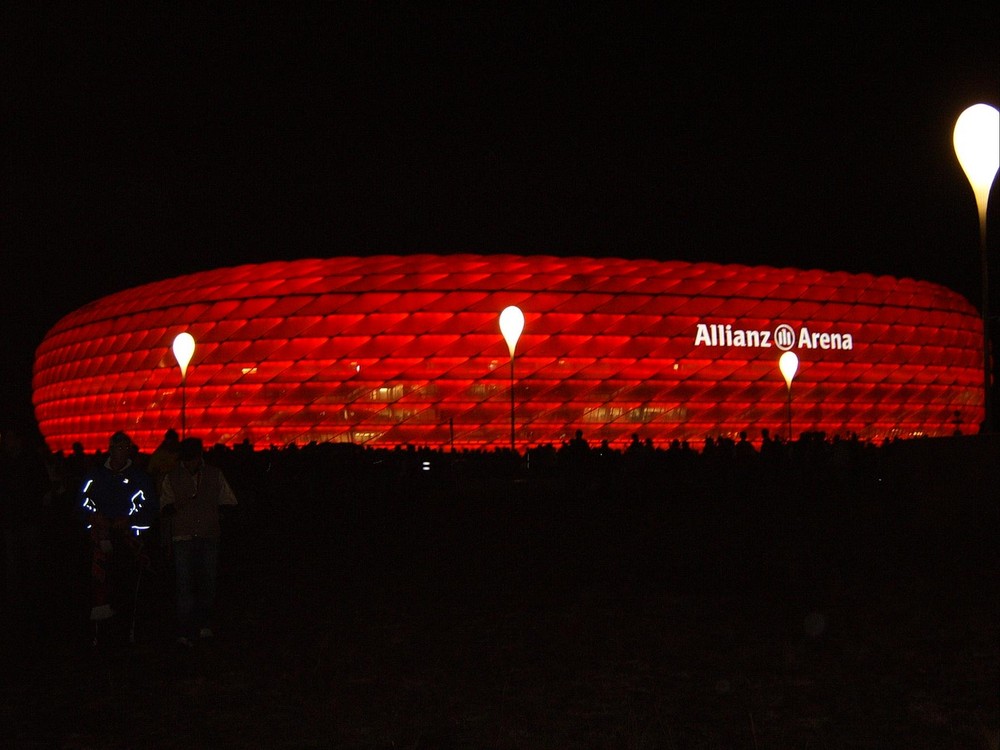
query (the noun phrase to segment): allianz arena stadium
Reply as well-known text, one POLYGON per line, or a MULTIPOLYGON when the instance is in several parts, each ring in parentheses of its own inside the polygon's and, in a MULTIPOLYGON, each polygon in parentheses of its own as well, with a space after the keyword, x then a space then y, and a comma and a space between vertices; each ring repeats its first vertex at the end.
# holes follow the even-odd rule
POLYGON ((657 445, 747 433, 755 441, 764 429, 781 436, 813 432, 875 440, 891 437, 940 436, 974 429, 983 420, 982 319, 966 299, 942 286, 909 279, 809 270, 610 258, 427 254, 406 256, 340 257, 237 266, 177 277, 111 294, 67 315, 50 330, 36 351, 32 393, 38 424, 51 450, 68 450, 78 441, 89 451, 105 447, 110 433, 125 429, 143 450, 153 450, 169 427, 200 437, 207 445, 249 443, 255 446, 340 442, 382 447, 509 448, 513 437, 518 451, 541 444, 559 445, 580 430, 589 442, 623 446, 636 435, 657 445), (523 310, 524 328, 512 357, 498 326, 499 313, 512 304, 523 310), (171 345, 181 332, 191 333, 197 346, 183 378, 171 345), (788 385, 777 364, 783 352, 794 351, 799 363, 788 385))

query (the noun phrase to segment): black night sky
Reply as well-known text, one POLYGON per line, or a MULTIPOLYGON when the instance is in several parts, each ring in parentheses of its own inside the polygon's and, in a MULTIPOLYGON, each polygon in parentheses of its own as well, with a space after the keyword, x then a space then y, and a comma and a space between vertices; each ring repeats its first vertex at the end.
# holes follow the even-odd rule
MULTIPOLYGON (((4 9, 3 309, 2 420, 30 418, 30 369, 35 348, 57 319, 92 300, 134 285, 224 265, 344 254, 480 252, 635 257, 772 265, 909 276, 941 283, 980 303, 978 228, 973 195, 952 151, 951 130, 960 111, 979 100, 1000 105, 1000 13, 996 3, 948 4, 902 16, 882 6, 853 11, 803 5, 782 13, 711 3, 689 10, 509 9, 503 4, 288 3, 218 6, 145 3, 119 9, 60 3, 4 9)), ((993 196, 990 227, 1000 227, 997 196, 993 196)), ((996 270, 997 228, 989 240, 996 270)))

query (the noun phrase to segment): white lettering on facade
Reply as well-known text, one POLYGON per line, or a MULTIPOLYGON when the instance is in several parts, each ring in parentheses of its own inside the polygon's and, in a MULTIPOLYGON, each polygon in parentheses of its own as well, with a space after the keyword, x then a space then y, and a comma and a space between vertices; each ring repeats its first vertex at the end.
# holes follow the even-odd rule
POLYGON ((731 324, 708 324, 700 323, 696 325, 695 346, 713 346, 771 348, 770 331, 749 329, 734 329, 731 324))
POLYGON ((799 331, 798 347, 802 349, 841 350, 853 350, 853 338, 851 334, 847 333, 811 333, 805 326, 799 331))
MULTIPOLYGON (((772 348, 772 334, 771 330, 734 328, 732 324, 697 323, 694 346, 749 348, 772 348)), ((836 350, 853 350, 853 337, 851 333, 831 332, 811 332, 805 325, 800 329, 796 338, 794 330, 786 324, 781 324, 775 329, 773 342, 782 350, 787 350, 796 345, 801 349, 836 350)))

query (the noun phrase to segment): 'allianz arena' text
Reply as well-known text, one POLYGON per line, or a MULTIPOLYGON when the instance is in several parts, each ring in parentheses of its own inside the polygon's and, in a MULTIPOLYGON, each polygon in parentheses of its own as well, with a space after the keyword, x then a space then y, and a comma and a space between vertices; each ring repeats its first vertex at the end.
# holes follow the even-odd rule
POLYGON ((112 294, 67 315, 45 336, 36 353, 32 396, 40 429, 52 450, 67 450, 78 440, 88 451, 103 447, 114 430, 125 429, 145 451, 154 448, 168 428, 182 428, 207 443, 270 445, 332 441, 384 446, 405 445, 489 448, 511 445, 511 360, 498 326, 498 314, 510 304, 522 308, 526 322, 514 356, 514 436, 518 448, 565 441, 581 429, 588 441, 624 444, 635 434, 659 444, 746 432, 755 440, 765 428, 775 435, 813 431, 875 439, 974 431, 983 417, 981 319, 965 298, 939 285, 909 279, 762 267, 639 260, 465 254, 329 258, 247 265, 181 276, 112 294), (192 333, 197 346, 184 382, 170 346, 183 330, 192 333), (789 390, 778 368, 779 356, 791 349, 800 362, 789 390))

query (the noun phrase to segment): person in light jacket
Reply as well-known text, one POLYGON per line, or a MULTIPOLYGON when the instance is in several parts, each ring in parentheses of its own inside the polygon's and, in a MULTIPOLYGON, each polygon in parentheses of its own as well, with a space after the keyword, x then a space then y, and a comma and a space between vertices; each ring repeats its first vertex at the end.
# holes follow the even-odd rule
POLYGON ((180 443, 179 464, 164 477, 160 500, 162 518, 171 539, 176 578, 177 643, 191 648, 194 639, 212 637, 211 623, 215 601, 221 528, 219 508, 237 506, 237 500, 221 469, 205 462, 202 441, 198 438, 186 438, 180 443))

